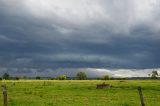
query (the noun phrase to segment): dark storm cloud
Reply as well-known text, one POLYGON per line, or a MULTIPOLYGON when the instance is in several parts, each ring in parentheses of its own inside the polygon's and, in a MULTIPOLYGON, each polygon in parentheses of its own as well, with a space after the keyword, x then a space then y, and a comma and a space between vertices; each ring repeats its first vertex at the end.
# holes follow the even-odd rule
POLYGON ((115 0, 111 1, 107 0, 91 0, 81 1, 83 0, 76 1, 72 0, 66 1, 48 0, 44 1, 42 0, 38 1, 34 0, 21 1, 15 0, 12 1, 8 0, 0 0, 0 67, 17 67, 21 68, 26 67, 30 68, 34 67, 39 68, 57 68, 61 67, 70 68, 83 68, 87 67, 98 68, 156 68, 160 67, 160 56, 159 58, 160 50, 160 35, 159 16, 160 10, 158 1, 154 0, 153 1, 145 0, 147 1, 142 0, 144 4, 142 5, 141 1, 136 0, 131 2, 124 0, 123 1, 115 0))

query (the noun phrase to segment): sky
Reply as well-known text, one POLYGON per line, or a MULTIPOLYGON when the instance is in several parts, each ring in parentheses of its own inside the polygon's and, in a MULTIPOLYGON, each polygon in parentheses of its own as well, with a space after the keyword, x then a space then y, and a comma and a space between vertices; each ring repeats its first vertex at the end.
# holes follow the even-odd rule
POLYGON ((91 76, 102 75, 104 72, 114 76, 147 76, 149 72, 155 69, 159 71, 160 65, 160 1, 158 0, 37 0, 0 0, 0 75, 4 72, 9 72, 16 76, 20 74, 35 75, 40 72, 40 75, 55 75, 55 73, 71 73, 67 75, 73 76, 79 70, 83 70, 91 76))

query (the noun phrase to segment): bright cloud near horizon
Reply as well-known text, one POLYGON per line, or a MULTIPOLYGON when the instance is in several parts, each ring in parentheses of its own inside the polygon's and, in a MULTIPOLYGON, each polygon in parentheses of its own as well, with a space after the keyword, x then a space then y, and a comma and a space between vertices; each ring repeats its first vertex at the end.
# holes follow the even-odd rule
POLYGON ((44 70, 42 73, 46 76, 48 71, 45 70, 56 70, 62 69, 69 73, 74 72, 67 69, 81 69, 90 70, 91 75, 97 73, 102 73, 102 70, 110 70, 108 71, 104 71, 118 76, 139 76, 134 72, 145 73, 138 75, 145 76, 149 73, 143 70, 146 69, 160 69, 160 0, 134 0, 130 1, 126 0, 37 0, 0 0, 0 69, 11 72, 14 70, 27 69, 29 74, 33 69, 40 70, 44 70), (113 68, 117 71, 112 71, 113 68), (120 69, 126 70, 124 72, 120 69), (127 72, 129 74, 123 74, 127 72))

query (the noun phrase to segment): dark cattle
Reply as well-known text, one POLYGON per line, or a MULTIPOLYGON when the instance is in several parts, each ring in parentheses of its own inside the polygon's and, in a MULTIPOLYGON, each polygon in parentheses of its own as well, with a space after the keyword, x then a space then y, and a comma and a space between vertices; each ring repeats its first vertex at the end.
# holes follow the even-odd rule
POLYGON ((99 89, 110 88, 112 86, 109 84, 101 83, 103 84, 97 84, 97 87, 95 88, 99 89))

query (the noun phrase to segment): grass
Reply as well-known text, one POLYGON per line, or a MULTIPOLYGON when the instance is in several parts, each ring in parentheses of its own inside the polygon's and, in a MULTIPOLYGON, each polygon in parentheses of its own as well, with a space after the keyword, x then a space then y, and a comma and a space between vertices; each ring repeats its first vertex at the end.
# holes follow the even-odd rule
MULTIPOLYGON (((86 80, 82 81, 78 80, 68 80, 64 81, 52 80, 20 80, 18 81, 1 81, 0 84, 6 84, 8 88, 9 106, 141 106, 140 101, 137 89, 137 86, 140 86, 144 89, 142 89, 145 100, 146 106, 160 106, 160 81, 156 80, 145 80, 123 81, 115 80, 109 81, 95 80, 86 80), (108 89, 96 89, 96 84, 103 83, 101 82, 105 82, 113 85, 113 87, 108 89)), ((0 90, 0 106, 3 106, 2 90, 0 90)))

